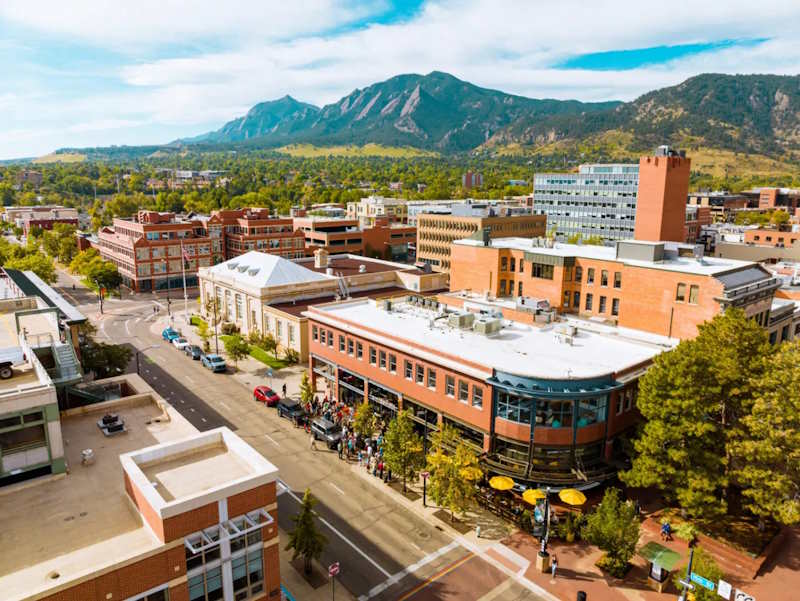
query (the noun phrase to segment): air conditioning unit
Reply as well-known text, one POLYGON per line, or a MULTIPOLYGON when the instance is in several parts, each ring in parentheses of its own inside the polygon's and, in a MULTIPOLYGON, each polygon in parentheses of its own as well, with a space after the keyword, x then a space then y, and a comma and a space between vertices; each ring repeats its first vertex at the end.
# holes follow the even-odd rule
POLYGON ((452 313, 448 318, 448 322, 450 326, 465 329, 471 328, 475 320, 475 314, 468 312, 452 313))

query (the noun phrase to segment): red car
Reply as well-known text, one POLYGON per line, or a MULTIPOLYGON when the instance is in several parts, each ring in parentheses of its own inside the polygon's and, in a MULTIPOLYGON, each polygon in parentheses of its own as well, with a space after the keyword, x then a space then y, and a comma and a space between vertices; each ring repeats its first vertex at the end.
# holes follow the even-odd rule
POLYGON ((253 392, 254 399, 264 403, 268 406, 275 406, 279 402, 280 398, 276 392, 266 386, 256 386, 253 392))

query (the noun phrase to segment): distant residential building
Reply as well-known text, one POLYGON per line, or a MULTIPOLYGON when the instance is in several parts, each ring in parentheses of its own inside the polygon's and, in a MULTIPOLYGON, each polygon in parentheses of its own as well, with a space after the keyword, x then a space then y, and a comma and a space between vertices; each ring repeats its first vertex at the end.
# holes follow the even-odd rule
POLYGON ((793 228, 793 230, 782 230, 775 228, 758 228, 756 229, 748 229, 744 234, 744 242, 748 244, 752 244, 782 247, 786 247, 793 246, 800 238, 800 232, 793 228))
POLYGON ((413 245, 416 239, 416 228, 402 223, 389 223, 386 217, 375 220, 375 226, 362 228, 357 218, 331 218, 312 216, 294 218, 294 228, 303 232, 305 236, 306 255, 311 255, 317 248, 323 248, 332 254, 345 253, 379 257, 390 259, 404 260, 408 253, 409 245, 413 245))
POLYGON ((483 214, 490 209, 501 215, 531 214, 531 210, 522 201, 501 199, 469 199, 416 200, 405 202, 406 219, 409 225, 416 226, 418 217, 423 214, 450 214, 457 213, 461 215, 473 214, 478 215, 483 214))
POLYGON ((408 218, 408 201, 398 198, 378 196, 373 195, 362 199, 356 202, 348 202, 346 216, 350 219, 358 219, 360 227, 370 227, 374 226, 377 220, 386 219, 391 223, 406 223, 408 218))
POLYGON ((722 191, 717 191, 713 192, 698 192, 689 194, 688 205, 693 206, 709 207, 711 214, 713 223, 730 222, 734 221, 735 211, 751 207, 757 206, 749 200, 746 196, 739 194, 734 194, 722 191))
POLYGON ((455 206, 451 214, 423 214, 418 217, 416 252, 418 262, 429 264, 434 271, 445 272, 450 270, 451 263, 450 258, 452 241, 473 236, 493 238, 512 237, 531 238, 546 235, 546 217, 542 215, 502 215, 492 209, 484 209, 479 213, 460 209, 473 208, 455 206))
POLYGON ((701 238, 702 230, 705 226, 711 225, 712 221, 711 209, 707 206, 686 205, 686 214, 684 242, 695 244, 701 238))
POLYGON ((28 169, 25 169, 17 173, 16 179, 17 185, 29 184, 34 187, 37 188, 43 183, 43 175, 41 172, 28 169))
POLYGON ((392 191, 402 191, 403 187, 403 183, 399 181, 397 182, 390 182, 389 185, 389 189, 392 191))
POLYGON ((742 192, 743 195, 753 200, 757 200, 757 207, 761 209, 783 209, 794 215, 796 209, 800 207, 800 190, 787 188, 762 187, 742 192))
POLYGON ((78 210, 57 205, 47 205, 49 206, 7 207, 2 215, 3 220, 18 226, 22 228, 26 237, 30 232, 31 228, 36 227, 46 230, 51 230, 56 223, 72 224, 77 227, 79 217, 78 210))
POLYGON ((462 188, 469 190, 473 188, 480 188, 483 184, 483 178, 482 174, 477 172, 468 171, 462 175, 462 188))

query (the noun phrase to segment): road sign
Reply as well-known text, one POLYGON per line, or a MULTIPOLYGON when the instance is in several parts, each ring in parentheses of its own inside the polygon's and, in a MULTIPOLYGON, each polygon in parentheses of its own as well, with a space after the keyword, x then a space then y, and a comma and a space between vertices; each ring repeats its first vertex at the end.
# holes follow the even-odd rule
POLYGON ((732 601, 755 601, 754 597, 738 589, 736 589, 734 596, 732 601))
POLYGON ((692 572, 690 577, 691 581, 696 583, 702 586, 710 591, 714 591, 715 587, 714 583, 707 579, 693 572, 692 572))
POLYGON ((267 368, 266 373, 269 378, 273 377, 273 372, 271 368, 267 368))
POLYGON ((330 565, 328 571, 330 576, 332 577, 338 575, 340 570, 340 566, 339 562, 334 562, 334 563, 330 565))
POLYGON ((719 596, 727 600, 730 600, 732 591, 732 585, 721 579, 718 582, 717 591, 719 596))

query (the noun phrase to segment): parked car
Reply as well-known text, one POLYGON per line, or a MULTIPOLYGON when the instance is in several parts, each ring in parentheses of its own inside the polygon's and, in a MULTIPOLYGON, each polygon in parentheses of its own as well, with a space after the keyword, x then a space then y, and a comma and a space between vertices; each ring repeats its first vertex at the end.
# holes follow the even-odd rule
POLYGON ((170 342, 176 338, 180 338, 180 334, 177 331, 170 327, 166 327, 162 332, 162 338, 167 341, 170 342))
POLYGON ((201 360, 203 366, 209 369, 213 372, 224 372, 228 369, 224 359, 220 356, 216 354, 205 354, 207 355, 202 355, 201 360))
POLYGON ((330 449, 335 449, 339 441, 343 436, 343 432, 341 426, 330 421, 322 417, 317 417, 312 421, 311 426, 312 434, 315 440, 320 440, 326 443, 330 449))
POLYGON ((282 398, 277 404, 277 412, 279 417, 285 417, 293 421, 297 426, 306 422, 306 413, 299 402, 296 400, 288 398, 282 398))
POLYGON ((184 350, 187 346, 191 346, 189 342, 186 338, 178 337, 171 340, 171 342, 176 348, 180 350, 184 350))
POLYGON ((271 407, 277 405, 280 400, 280 398, 278 394, 270 388, 266 386, 259 385, 254 388, 253 395, 255 400, 262 402, 271 407))
POLYGON ((203 354, 202 350, 199 346, 190 344, 183 349, 186 354, 194 360, 199 360, 203 354))
POLYGON ((6 349, 0 350, 0 379, 8 379, 14 376, 13 367, 25 363, 26 359, 25 355, 19 347, 13 347, 6 349))

